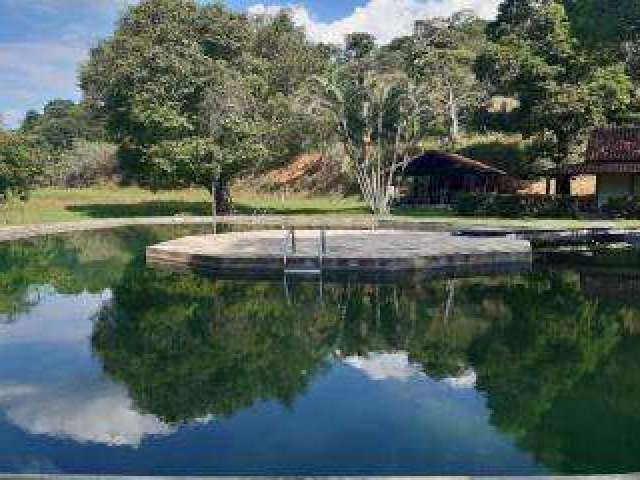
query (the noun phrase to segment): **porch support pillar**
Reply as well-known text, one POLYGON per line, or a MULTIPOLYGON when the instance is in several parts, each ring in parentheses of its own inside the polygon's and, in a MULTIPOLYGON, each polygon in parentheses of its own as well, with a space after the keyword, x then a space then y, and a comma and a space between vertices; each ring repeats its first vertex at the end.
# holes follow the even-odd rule
POLYGON ((556 194, 561 195, 571 195, 571 177, 566 175, 561 176, 557 177, 556 182, 556 194))

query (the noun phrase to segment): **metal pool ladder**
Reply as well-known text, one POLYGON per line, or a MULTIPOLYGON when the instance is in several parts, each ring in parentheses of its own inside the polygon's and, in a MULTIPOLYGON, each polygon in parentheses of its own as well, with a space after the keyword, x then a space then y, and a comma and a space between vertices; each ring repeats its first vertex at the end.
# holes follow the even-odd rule
POLYGON ((284 230, 283 246, 282 250, 283 256, 283 264, 285 274, 316 275, 321 275, 325 256, 326 256, 327 248, 326 229, 321 229, 320 231, 318 249, 318 261, 317 268, 306 269, 304 268, 289 268, 289 256, 297 254, 297 245, 295 229, 290 227, 288 230, 284 230))

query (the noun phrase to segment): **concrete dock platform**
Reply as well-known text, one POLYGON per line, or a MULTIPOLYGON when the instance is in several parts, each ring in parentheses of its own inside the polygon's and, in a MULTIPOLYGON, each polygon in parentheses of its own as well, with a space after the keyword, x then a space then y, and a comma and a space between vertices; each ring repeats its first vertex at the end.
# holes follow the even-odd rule
POLYGON ((311 272, 319 270, 326 272, 344 272, 370 274, 387 274, 424 273, 440 271, 467 273, 508 269, 513 266, 531 265, 532 259, 532 249, 529 241, 512 238, 474 238, 457 236, 444 232, 424 232, 393 230, 330 230, 326 232, 326 252, 321 254, 321 230, 296 230, 294 242, 283 230, 259 230, 255 231, 185 237, 149 247, 146 251, 147 263, 169 265, 225 273, 281 273, 285 271, 311 272))

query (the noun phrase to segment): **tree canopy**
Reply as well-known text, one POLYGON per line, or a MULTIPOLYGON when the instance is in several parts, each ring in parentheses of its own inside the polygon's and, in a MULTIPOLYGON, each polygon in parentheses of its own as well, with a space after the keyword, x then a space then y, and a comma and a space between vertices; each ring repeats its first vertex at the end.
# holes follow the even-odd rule
POLYGON ((580 138, 589 128, 614 121, 624 115, 632 101, 633 85, 624 65, 617 57, 595 59, 578 39, 563 3, 557 0, 534 1, 528 0, 507 0, 500 5, 497 19, 488 25, 487 33, 492 42, 487 52, 478 60, 477 69, 480 76, 492 86, 494 92, 515 96, 520 102, 514 116, 520 131, 526 135, 535 137, 540 147, 539 155, 551 163, 565 163, 569 161, 574 148, 581 146, 580 138))
MULTIPOLYGON (((108 140, 117 144, 119 171, 126 180, 156 189, 199 185, 216 191, 220 205, 226 204, 229 183, 240 177, 262 174, 266 169, 283 165, 299 154, 323 150, 345 174, 349 185, 358 184, 362 195, 374 211, 386 211, 388 179, 401 174, 403 162, 397 160, 415 149, 436 148, 464 153, 474 151, 472 143, 490 146, 500 168, 517 177, 531 178, 548 166, 582 161, 587 132, 600 125, 632 123, 640 119, 640 7, 635 0, 502 0, 497 17, 489 22, 466 10, 441 18, 417 19, 415 31, 383 45, 367 31, 349 32, 341 46, 312 43, 303 28, 296 26, 288 9, 257 16, 228 8, 221 3, 190 0, 143 0, 123 11, 112 35, 98 43, 82 67, 79 80, 84 96, 80 103, 57 99, 47 103, 42 113, 29 111, 21 128, 24 140, 45 149, 50 165, 64 167, 62 152, 72 156, 76 143, 108 140), (391 154, 390 142, 383 143, 419 120, 420 124, 404 147, 391 154), (316 97, 324 106, 310 114, 311 92, 320 82, 330 89, 316 97), (389 94, 383 102, 374 99, 382 91, 389 94), (404 102, 411 95, 413 107, 404 102)), ((73 164, 85 169, 81 160, 73 164)))
POLYGON ((291 109, 290 97, 304 79, 323 70, 328 59, 327 49, 307 41, 303 31, 295 27, 287 14, 256 17, 233 12, 220 4, 200 5, 192 0, 147 0, 128 10, 120 20, 114 34, 94 49, 81 74, 81 85, 89 102, 105 114, 108 130, 122 145, 126 167, 151 187, 170 187, 190 185, 211 186, 212 180, 217 179, 225 183, 239 173, 286 160, 303 148, 311 131, 291 109))
POLYGON ((20 128, 21 132, 29 135, 39 140, 45 147, 55 151, 67 150, 72 148, 74 142, 80 139, 91 141, 99 141, 105 138, 104 128, 100 118, 96 117, 92 111, 84 104, 79 104, 70 100, 56 99, 48 102, 44 107, 42 113, 32 110, 28 111, 20 128))

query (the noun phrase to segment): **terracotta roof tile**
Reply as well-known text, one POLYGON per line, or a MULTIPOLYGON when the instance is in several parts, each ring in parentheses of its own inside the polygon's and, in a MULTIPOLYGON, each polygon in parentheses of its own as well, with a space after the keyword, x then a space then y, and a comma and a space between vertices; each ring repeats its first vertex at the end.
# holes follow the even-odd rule
POLYGON ((627 173, 631 174, 640 173, 640 162, 636 163, 627 162, 623 163, 601 162, 603 163, 590 163, 567 165, 548 170, 546 174, 557 175, 589 175, 607 173, 627 173))
POLYGON ((586 163, 632 163, 636 162, 640 163, 640 127, 607 127, 593 130, 590 137, 586 157, 586 163))

